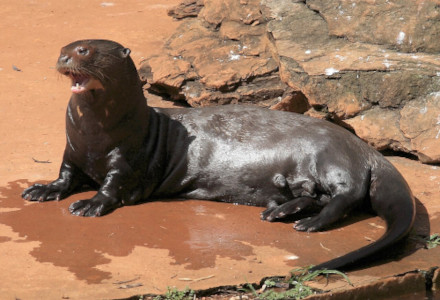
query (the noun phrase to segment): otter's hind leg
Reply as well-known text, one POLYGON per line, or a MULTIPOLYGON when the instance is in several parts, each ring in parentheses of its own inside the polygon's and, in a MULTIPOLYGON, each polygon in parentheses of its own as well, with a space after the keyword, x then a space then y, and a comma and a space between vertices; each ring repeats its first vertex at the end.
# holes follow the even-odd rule
POLYGON ((307 208, 312 206, 316 200, 316 199, 309 197, 301 197, 294 199, 285 203, 278 205, 273 202, 269 204, 267 209, 261 213, 261 219, 271 222, 297 213, 307 208))

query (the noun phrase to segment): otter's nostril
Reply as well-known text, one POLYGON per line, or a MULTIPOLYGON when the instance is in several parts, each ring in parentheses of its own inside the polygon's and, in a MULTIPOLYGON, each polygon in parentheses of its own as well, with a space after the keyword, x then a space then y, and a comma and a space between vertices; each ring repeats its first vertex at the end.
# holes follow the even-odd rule
POLYGON ((66 64, 71 62, 71 57, 67 55, 61 55, 59 59, 60 62, 66 64))
POLYGON ((76 48, 77 53, 80 55, 85 56, 89 54, 89 49, 88 49, 84 47, 80 46, 76 48))

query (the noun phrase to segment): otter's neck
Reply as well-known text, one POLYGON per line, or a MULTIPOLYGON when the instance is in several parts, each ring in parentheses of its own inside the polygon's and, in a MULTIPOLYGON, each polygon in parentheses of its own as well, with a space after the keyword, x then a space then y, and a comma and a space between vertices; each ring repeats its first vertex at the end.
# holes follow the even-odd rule
POLYGON ((116 140, 120 138, 124 138, 120 133, 126 131, 135 131, 141 134, 146 132, 148 124, 148 110, 144 96, 138 93, 124 94, 115 92, 100 90, 93 90, 79 94, 73 94, 69 103, 68 116, 74 128, 83 134, 100 136, 99 135, 103 134, 115 136, 116 140))

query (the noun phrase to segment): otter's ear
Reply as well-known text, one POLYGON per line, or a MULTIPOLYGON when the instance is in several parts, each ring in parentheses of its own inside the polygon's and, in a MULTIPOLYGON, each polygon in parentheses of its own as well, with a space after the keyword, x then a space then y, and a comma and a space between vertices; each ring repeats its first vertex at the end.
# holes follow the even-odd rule
POLYGON ((131 52, 132 51, 128 48, 125 48, 121 50, 121 56, 124 58, 128 57, 131 52))

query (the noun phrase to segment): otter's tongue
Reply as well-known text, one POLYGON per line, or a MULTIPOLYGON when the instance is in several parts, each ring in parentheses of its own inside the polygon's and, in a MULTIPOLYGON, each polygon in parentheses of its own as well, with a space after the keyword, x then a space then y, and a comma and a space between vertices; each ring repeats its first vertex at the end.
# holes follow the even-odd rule
POLYGON ((89 83, 89 78, 84 76, 74 75, 76 76, 72 76, 72 84, 71 91, 74 93, 81 93, 86 91, 88 89, 86 88, 88 81, 89 83))

